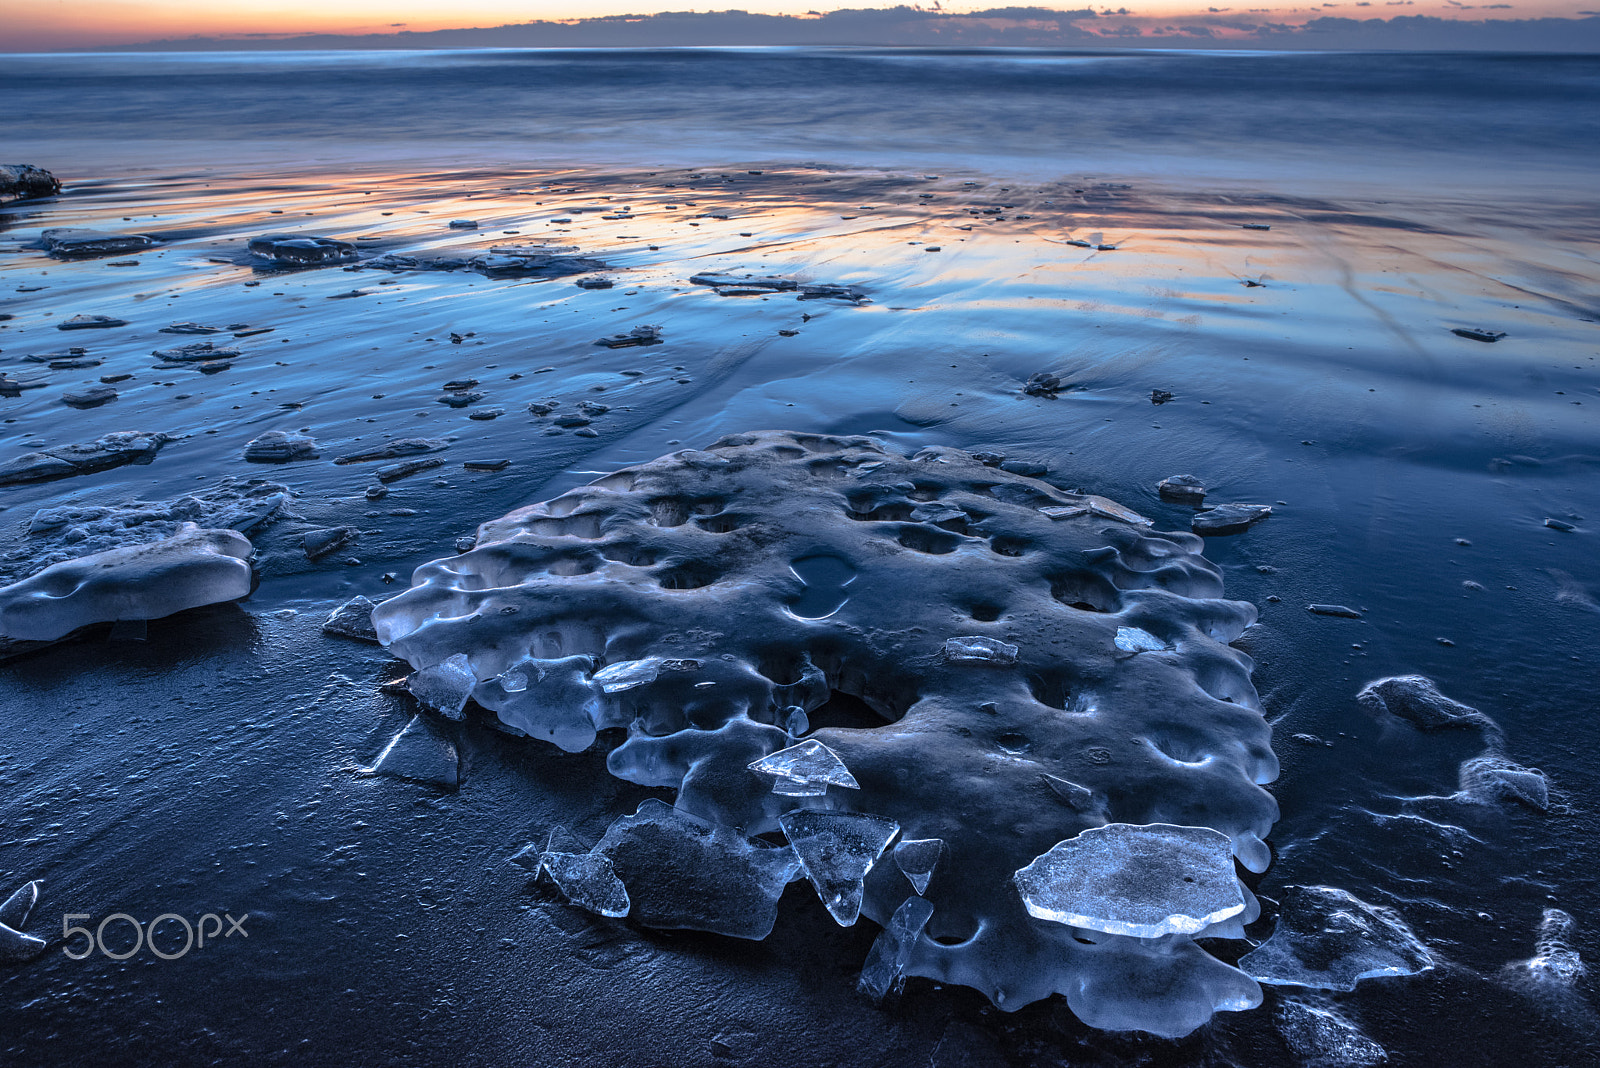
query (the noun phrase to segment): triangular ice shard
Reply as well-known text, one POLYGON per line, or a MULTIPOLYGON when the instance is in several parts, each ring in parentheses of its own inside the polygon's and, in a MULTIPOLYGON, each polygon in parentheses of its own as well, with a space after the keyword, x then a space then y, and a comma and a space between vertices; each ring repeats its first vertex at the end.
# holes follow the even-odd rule
POLYGON ((1013 876, 1030 916, 1078 927, 1133 937, 1152 938, 1171 933, 1194 934, 1247 908, 1235 873, 1229 836, 1210 828, 1167 825, 1110 824, 1086 830, 1041 855, 1013 876))
POLYGON ((918 896, 924 893, 943 851, 944 843, 941 838, 914 840, 903 839, 894 847, 893 856, 897 866, 912 884, 918 896))
POLYGON ((773 792, 791 796, 821 796, 832 785, 859 790, 859 784, 839 757, 829 748, 816 740, 805 740, 793 746, 768 755, 748 765, 751 771, 774 778, 773 792))
POLYGON ((858 989, 876 1001, 880 1001, 890 993, 899 993, 905 982, 905 971, 918 938, 933 912, 933 905, 925 898, 919 896, 907 899, 898 909, 872 946, 858 982, 858 989))
POLYGON ((892 819, 868 814, 805 811, 790 811, 779 818, 780 827, 799 857, 802 871, 813 884, 828 911, 842 927, 856 923, 861 906, 864 878, 899 830, 899 824, 892 819))
POLYGON ((441 734, 424 716, 412 716, 405 727, 393 738, 375 760, 372 773, 438 786, 450 790, 456 790, 459 784, 459 757, 453 742, 441 734))

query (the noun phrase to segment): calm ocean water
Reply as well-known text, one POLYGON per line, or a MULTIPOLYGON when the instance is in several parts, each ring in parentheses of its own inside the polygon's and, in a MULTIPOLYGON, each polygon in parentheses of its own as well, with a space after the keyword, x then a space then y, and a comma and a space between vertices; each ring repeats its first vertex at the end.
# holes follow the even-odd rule
POLYGON ((1252 180, 1301 179, 1584 186, 1600 156, 1600 58, 1588 56, 1390 54, 950 52, 869 49, 711 49, 643 51, 604 50, 53 55, 8 56, 0 67, 8 143, 61 140, 94 143, 101 159, 146 147, 158 159, 257 159, 306 153, 318 158, 380 151, 462 159, 486 153, 557 160, 704 162, 719 158, 805 160, 874 165, 973 166, 993 161, 1028 172, 1105 167, 1154 173, 1180 162, 1191 173, 1252 180))

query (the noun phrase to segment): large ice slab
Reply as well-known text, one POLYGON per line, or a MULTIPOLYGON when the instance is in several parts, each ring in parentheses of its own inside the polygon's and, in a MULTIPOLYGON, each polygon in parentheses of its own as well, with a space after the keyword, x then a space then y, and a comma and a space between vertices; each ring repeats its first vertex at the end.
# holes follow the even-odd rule
POLYGON ((616 819, 594 850, 607 856, 632 897, 631 919, 646 926, 664 929, 692 929, 757 941, 771 933, 783 887, 799 876, 799 860, 790 847, 775 847, 677 810, 657 799, 643 801, 634 815, 616 819))
POLYGON ((1246 906, 1232 861, 1230 838, 1210 828, 1155 825, 1110 824, 1085 830, 1076 837, 1060 843, 1015 873, 1014 879, 1028 913, 1034 917, 1107 933, 1147 938, 1176 933, 1194 934, 1243 912, 1246 906))
POLYGON ((122 547, 55 564, 20 582, 0 589, 0 636, 16 640, 47 641, 58 639, 81 627, 98 622, 157 619, 190 608, 239 599, 250 594, 252 573, 248 560, 252 551, 251 541, 233 530, 204 530, 187 522, 177 535, 155 542, 122 547))
POLYGON ((779 825, 800 860, 801 869, 814 886, 828 911, 842 927, 856 923, 861 908, 864 878, 900 829, 898 823, 885 817, 854 812, 824 812, 800 810, 787 813, 779 818, 779 825))
POLYGON ((1413 975, 1434 967, 1434 957, 1394 909, 1367 904, 1345 890, 1324 886, 1292 886, 1284 896, 1276 930, 1266 941, 1239 960, 1239 967, 1263 983, 1349 992, 1364 978, 1413 975))

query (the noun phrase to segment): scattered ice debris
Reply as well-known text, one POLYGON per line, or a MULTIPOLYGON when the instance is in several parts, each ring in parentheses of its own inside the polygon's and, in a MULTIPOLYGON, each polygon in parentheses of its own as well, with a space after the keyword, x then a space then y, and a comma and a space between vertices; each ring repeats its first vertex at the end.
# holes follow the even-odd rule
POLYGON ((373 473, 380 482, 385 484, 400 480, 425 470, 429 470, 443 465, 444 460, 429 457, 402 461, 398 463, 380 467, 373 473))
POLYGON ((1549 809, 1549 791, 1547 779, 1539 770, 1524 767, 1493 753, 1466 760, 1460 767, 1458 800, 1481 804, 1520 803, 1540 813, 1549 809))
POLYGON ((1120 650, 1131 653, 1151 651, 1166 651, 1173 647, 1149 632, 1139 628, 1129 627, 1119 627, 1114 638, 1114 645, 1120 650))
POLYGON ((1280 999, 1275 1014, 1275 1023, 1286 1044, 1304 1068, 1375 1068, 1388 1062, 1388 1053, 1334 1007, 1327 999, 1297 996, 1280 999))
POLYGON ((479 252, 464 256, 444 253, 384 254, 345 270, 372 269, 395 272, 470 270, 493 278, 534 277, 553 278, 605 269, 606 264, 600 260, 566 255, 577 250, 571 246, 494 246, 486 253, 479 252))
POLYGON ((1312 603, 1307 605, 1307 610, 1313 614, 1332 617, 1355 619, 1363 619, 1362 612, 1343 605, 1331 604, 1312 603))
MULTIPOLYGON (((47 946, 46 941, 24 933, 28 917, 38 898, 40 882, 35 880, 23 885, 0 905, 0 962, 11 963, 23 963, 33 960, 42 954, 47 946)), ((0 168, 1 175, 5 168, 0 168)))
POLYGON ((458 230, 476 230, 480 227, 477 221, 468 219, 457 219, 449 221, 447 225, 449 229, 458 230))
POLYGON ((116 399, 119 392, 111 385, 95 385, 79 390, 70 391, 63 393, 61 399, 63 403, 71 407, 82 409, 98 407, 116 399))
POLYGON ((899 830, 899 824, 892 819, 864 813, 797 810, 779 816, 779 826, 800 860, 801 870, 812 883, 827 910, 841 926, 851 926, 856 922, 861 908, 864 878, 899 830))
POLYGON ((346 526, 329 528, 315 529, 304 532, 301 541, 303 550, 307 558, 314 561, 326 556, 348 544, 357 534, 356 529, 346 526))
POLYGON ((1231 839, 1212 828, 1158 824, 1139 826, 1119 823, 1090 828, 1055 846, 1015 873, 1014 881, 1030 916, 1086 929, 1141 938, 1153 938, 1172 933, 1194 934, 1246 911, 1246 904, 1233 864, 1231 839))
POLYGON ((1206 494, 1206 487, 1200 479, 1191 474, 1180 474, 1171 476, 1161 481, 1158 486, 1159 495, 1162 500, 1196 506, 1202 505, 1206 494))
POLYGON ((1452 328, 1451 332, 1455 335, 1464 338, 1489 343, 1494 343, 1508 335, 1502 331, 1495 331, 1479 328, 1452 328))
POLYGON ((924 894, 934 871, 944 852, 943 839, 931 838, 927 839, 903 839, 895 845, 892 855, 897 866, 910 882, 918 895, 924 894))
POLYGON ((278 266, 289 267, 317 266, 354 260, 357 254, 355 246, 349 242, 315 235, 288 233, 274 233, 251 238, 247 247, 249 252, 278 266))
POLYGON ((1265 984, 1300 986, 1319 990, 1351 991, 1363 979, 1417 974, 1435 967, 1432 954, 1409 929, 1398 912, 1388 907, 1369 905, 1343 890, 1325 886, 1290 886, 1284 895, 1276 929, 1266 941, 1240 959, 1239 967, 1265 984))
POLYGON ((322 632, 378 644, 378 637, 370 615, 376 603, 364 596, 357 596, 336 608, 322 624, 322 632))
POLYGON ((994 639, 980 636, 949 637, 944 643, 943 654, 946 660, 953 662, 974 662, 1009 666, 1017 663, 1019 651, 1018 646, 994 639))
POLYGON ((661 659, 652 657, 640 660, 625 661, 609 665, 595 673, 593 677, 595 682, 599 683, 603 691, 608 694, 624 691, 653 681, 660 675, 661 659))
POLYGON ((25 164, 0 165, 0 202, 56 196, 60 192, 61 184, 48 170, 25 164))
POLYGON ((832 750, 816 740, 809 739, 748 764, 750 770, 773 780, 772 793, 790 796, 823 796, 830 785, 859 790, 859 784, 843 762, 832 750))
POLYGON ((1587 971, 1578 950, 1573 946, 1578 926, 1573 917, 1561 909, 1545 908, 1537 932, 1534 957, 1511 967, 1536 984, 1565 988, 1572 988, 1587 971))
POLYGON ((170 435, 157 433, 124 431, 108 434, 90 443, 62 446, 25 454, 0 466, 0 486, 37 482, 96 472, 129 464, 149 464, 165 444, 177 439, 170 435))
POLYGON ((440 440, 419 438, 408 438, 392 441, 379 448, 336 458, 334 464, 343 465, 431 453, 445 449, 448 443, 440 440))
POLYGON ((857 989, 875 1001, 881 1001, 892 993, 897 995, 904 987, 906 970, 916 943, 933 912, 933 905, 925 897, 915 896, 908 899, 898 907, 889 922, 875 941, 863 966, 857 989))
POLYGON ((315 459, 318 455, 316 443, 313 438, 302 433, 274 430, 263 433, 250 441, 245 448, 243 457, 246 462, 279 464, 302 460, 315 459))
MULTIPOLYGON (((1157 388, 1151 391, 1150 397, 1152 405, 1162 405, 1175 399, 1175 394, 1169 391, 1157 388)), ((1104 248, 1107 246, 1100 246, 1104 248)))
POLYGON ((406 689, 425 707, 453 720, 463 720, 465 707, 477 683, 467 654, 457 654, 436 665, 416 671, 406 680, 406 689))
POLYGON ((611 858, 601 853, 571 853, 546 851, 540 858, 541 866, 571 903, 605 917, 619 918, 629 915, 631 903, 627 889, 615 872, 611 858))
POLYGON ((1439 692, 1432 680, 1420 675, 1409 675, 1381 679, 1369 684, 1357 694, 1358 701, 1376 711, 1384 711, 1409 721, 1426 730, 1453 727, 1476 727, 1485 730, 1495 737, 1499 736, 1499 729, 1492 719, 1476 709, 1449 698, 1439 692))
POLYGON ((148 235, 138 234, 120 234, 82 228, 54 228, 43 230, 39 240, 52 256, 63 259, 95 257, 141 251, 156 244, 156 239, 148 235))
POLYGON ((95 314, 79 314, 71 317, 57 324, 57 328, 64 331, 71 330, 108 328, 126 326, 128 321, 110 316, 95 314))
POLYGON ((1241 533, 1272 514, 1272 506, 1248 504, 1225 504, 1209 508, 1196 514, 1191 521, 1191 528, 1194 533, 1204 536, 1223 536, 1241 533))
POLYGON ((657 929, 689 929, 754 940, 765 939, 775 924, 778 900, 787 884, 799 876, 800 863, 793 849, 746 838, 735 829, 705 821, 652 798, 640 803, 636 814, 616 819, 594 849, 609 858, 632 899, 631 919, 640 924, 657 929))
POLYGON ((204 341, 190 343, 166 349, 153 350, 152 355, 170 363, 188 363, 237 358, 242 355, 242 350, 229 346, 218 346, 212 341, 204 341))
POLYGON ((663 343, 661 327, 647 324, 634 327, 629 332, 598 339, 595 343, 608 348, 620 348, 638 346, 648 346, 663 343))
POLYGON ((177 535, 154 542, 124 546, 54 564, 23 581, 0 589, 0 636, 16 640, 52 641, 91 623, 161 618, 185 609, 239 599, 251 593, 250 540, 233 530, 205 530, 185 522, 177 535))
POLYGON ((454 743, 440 733, 427 717, 415 714, 400 732, 395 735, 374 761, 372 773, 438 786, 453 791, 459 786, 459 757, 454 743))

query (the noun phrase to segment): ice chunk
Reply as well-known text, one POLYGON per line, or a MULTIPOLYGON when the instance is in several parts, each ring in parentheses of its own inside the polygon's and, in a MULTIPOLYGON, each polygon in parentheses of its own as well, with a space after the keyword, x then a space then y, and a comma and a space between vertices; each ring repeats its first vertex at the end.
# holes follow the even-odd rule
POLYGON ((455 790, 459 783, 459 758, 453 742, 441 735, 425 717, 414 715, 407 724, 388 744, 374 762, 371 772, 455 790))
POLYGON ((37 901, 40 883, 35 880, 25 884, 0 905, 0 962, 20 963, 30 961, 42 954, 47 944, 44 940, 28 935, 23 931, 32 908, 37 901))
POLYGON ((1433 968, 1433 957, 1394 909, 1365 903, 1343 890, 1325 886, 1292 886, 1284 896, 1276 930, 1264 943, 1240 959, 1239 967, 1262 982, 1274 985, 1297 985, 1315 989, 1351 991, 1362 978, 1413 975, 1433 968))
POLYGON ((1154 524, 1152 520, 1118 503, 1099 496, 1089 495, 1084 498, 1091 513, 1098 516, 1115 519, 1138 526, 1149 526, 1154 524))
POLYGON ((265 432, 248 442, 244 451, 244 458, 247 462, 260 463, 286 463, 294 461, 317 458, 318 454, 315 439, 301 433, 275 430, 265 432))
POLYGON ((892 855, 898 867, 911 883, 919 896, 924 893, 944 849, 943 839, 932 838, 928 839, 903 839, 895 845, 892 855))
POLYGON ((79 228, 53 228, 42 231, 40 239, 52 256, 63 259, 92 257, 136 252, 153 246, 157 242, 152 236, 141 234, 124 234, 79 228))
POLYGON ((946 639, 943 649, 945 659, 954 662, 966 662, 989 663, 1000 665, 1012 665, 1017 662, 1019 651, 1018 646, 994 639, 980 636, 965 636, 946 639))
POLYGON ((1276 1024, 1286 1043, 1305 1068, 1374 1068, 1387 1062, 1387 1052, 1330 1004, 1305 997, 1290 997, 1280 1001, 1276 1014, 1276 1024))
POLYGON ((646 799, 634 815, 616 819, 594 850, 610 858, 617 874, 627 886, 633 904, 631 916, 638 924, 661 929, 691 929, 760 941, 771 933, 783 888, 798 876, 800 864, 793 850, 750 839, 725 826, 713 824, 677 810, 659 800, 646 799))
POLYGON ((0 486, 4 486, 50 480, 95 472, 128 464, 149 464, 164 445, 175 439, 169 435, 159 433, 122 431, 105 435, 94 442, 62 446, 26 454, 0 465, 0 486))
POLYGON ((1171 933, 1193 934, 1243 912, 1246 906, 1232 861, 1230 837, 1210 828, 1167 825, 1110 824, 1090 829, 1059 843, 1013 875, 1030 916, 1112 934, 1151 938, 1171 933))
POLYGON ((1113 643, 1117 649, 1132 653, 1146 651, 1164 651, 1173 648, 1154 635, 1142 629, 1133 627, 1118 627, 1113 643))
POLYGON ((640 660, 625 661, 609 665, 594 674, 594 680, 600 684, 603 691, 608 694, 628 690, 655 681, 660 671, 661 659, 653 657, 640 660))
POLYGON ((494 711, 501 725, 512 732, 549 741, 569 752, 580 752, 593 743, 600 714, 601 688, 589 677, 595 661, 586 655, 554 659, 524 658, 478 688, 476 695, 479 704, 494 711))
POLYGON ((289 233, 273 233, 252 238, 247 245, 249 252, 283 266, 306 266, 342 262, 356 258, 356 250, 354 245, 344 241, 313 235, 289 233))
POLYGON ((899 829, 898 823, 890 818, 861 813, 801 811, 788 812, 779 818, 779 825, 800 860, 801 869, 814 886, 828 911, 842 927, 856 923, 862 903, 863 880, 899 829))
POLYGON ((1531 979, 1540 983, 1570 988, 1586 973, 1586 967, 1573 943, 1577 926, 1572 916, 1561 909, 1547 908, 1543 912, 1537 935, 1535 956, 1521 965, 1531 979))
POLYGON ((1070 807, 1080 812, 1088 813, 1096 809, 1094 792, 1088 788, 1060 777, 1044 773, 1042 777, 1053 792, 1070 807))
POLYGON ((933 905, 925 897, 910 897, 895 911, 889 923, 874 942, 860 975, 857 989, 879 1002, 891 993, 897 994, 904 988, 905 970, 916 943, 933 912, 933 905))
POLYGON ((1462 762, 1459 773, 1460 788, 1457 799, 1477 803, 1519 802, 1542 813, 1549 808, 1548 782, 1542 772, 1524 767, 1498 755, 1487 754, 1462 762))
POLYGON ((859 790, 859 784, 839 757, 830 749, 818 741, 808 739, 788 748, 768 755, 747 765, 753 772, 774 778, 773 792, 793 796, 823 796, 830 785, 859 790))
POLYGON ((1202 504, 1206 493, 1206 488, 1202 480, 1191 474, 1177 474, 1161 481, 1158 486, 1158 492, 1161 500, 1198 506, 1202 504))
POLYGON ((1223 536, 1241 533, 1272 514, 1272 506, 1233 503, 1215 506, 1196 514, 1191 521, 1191 531, 1202 536, 1223 536))
POLYGON ((1370 708, 1387 712, 1409 721, 1426 730, 1453 727, 1478 727, 1498 736, 1499 729, 1490 718, 1476 709, 1444 696, 1427 677, 1418 675, 1383 678, 1368 685, 1359 692, 1357 699, 1370 708))
POLYGON ((49 642, 91 623, 161 618, 185 609, 247 597, 251 590, 250 541, 233 530, 203 530, 192 523, 184 523, 178 534, 160 541, 131 545, 57 563, 20 582, 0 589, 0 637, 49 642))
POLYGON ((416 671, 406 680, 406 687, 423 706, 439 713, 449 719, 460 720, 464 718, 463 710, 476 685, 476 679, 467 654, 454 654, 439 664, 416 671))
POLYGON ((376 644, 379 640, 370 615, 376 604, 365 596, 357 596, 335 609, 322 624, 322 632, 358 639, 376 644))
POLYGON ((603 916, 615 918, 628 915, 631 905, 627 888, 615 872, 611 859, 602 853, 570 853, 545 851, 540 858, 541 866, 572 903, 603 916))

